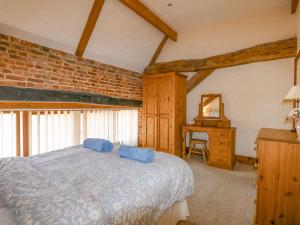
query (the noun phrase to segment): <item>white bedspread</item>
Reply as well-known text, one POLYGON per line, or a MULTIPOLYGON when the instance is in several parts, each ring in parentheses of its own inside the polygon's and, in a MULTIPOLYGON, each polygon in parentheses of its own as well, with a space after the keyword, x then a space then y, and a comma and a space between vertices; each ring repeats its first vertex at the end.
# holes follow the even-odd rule
POLYGON ((163 212, 176 202, 184 199, 192 194, 194 179, 190 168, 181 158, 163 153, 155 152, 155 162, 146 164, 126 159, 120 158, 116 152, 106 153, 100 153, 77 146, 70 148, 27 158, 10 158, 0 160, 0 194, 4 201, 13 212, 17 222, 22 225, 33 224, 41 225, 60 224, 96 225, 123 224, 141 224, 150 225, 154 224, 163 212))

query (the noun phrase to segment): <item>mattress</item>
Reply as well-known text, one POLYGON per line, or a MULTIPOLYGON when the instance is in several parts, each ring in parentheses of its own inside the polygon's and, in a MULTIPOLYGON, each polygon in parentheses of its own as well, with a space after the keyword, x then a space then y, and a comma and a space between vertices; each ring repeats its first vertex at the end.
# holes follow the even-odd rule
MULTIPOLYGON (((54 224, 79 224, 93 224, 97 225, 120 224, 139 224, 152 225, 156 223, 162 215, 176 203, 182 201, 192 194, 194 181, 191 169, 183 160, 175 156, 164 153, 155 152, 155 161, 151 163, 142 163, 131 160, 120 158, 116 151, 109 153, 101 153, 87 149, 80 146, 70 148, 26 158, 9 158, 0 160, 0 195, 11 210, 1 206, 2 215, 9 215, 13 212, 15 221, 22 225, 30 223, 47 225, 54 224)), ((6 223, 13 223, 6 217, 0 216, 7 219, 6 223)))

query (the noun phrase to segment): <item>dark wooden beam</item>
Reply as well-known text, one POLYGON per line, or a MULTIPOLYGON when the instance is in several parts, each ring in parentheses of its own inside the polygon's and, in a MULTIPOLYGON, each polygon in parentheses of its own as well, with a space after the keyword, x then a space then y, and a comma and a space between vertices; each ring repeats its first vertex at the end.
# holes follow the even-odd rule
POLYGON ((154 26, 162 32, 166 34, 168 37, 174 41, 177 41, 177 32, 175 31, 161 19, 156 15, 146 6, 138 0, 118 0, 137 14, 154 26))
POLYGON ((256 62, 273 60, 292 57, 295 57, 297 53, 297 38, 289 38, 291 39, 282 40, 274 42, 262 44, 256 46, 241 50, 233 52, 202 59, 180 60, 168 62, 156 63, 146 68, 145 73, 149 74, 153 74, 169 72, 175 71, 180 72, 195 72, 206 69, 215 69, 234 66, 252 63, 256 62))
POLYGON ((155 52, 153 56, 148 65, 149 66, 155 63, 161 52, 168 39, 168 37, 169 36, 165 35, 159 46, 155 52))
POLYGON ((4 86, 0 86, 0 101, 7 101, 39 102, 57 102, 61 103, 65 102, 82 103, 95 104, 115 106, 141 107, 143 101, 132 99, 118 98, 100 95, 94 94, 75 92, 64 91, 56 90, 34 89, 28 88, 21 88, 4 86))
MULTIPOLYGON (((31 102, 13 101, 15 102, 9 101, 2 101, 4 102, 0 102, 0 109, 4 111, 7 110, 9 111, 13 110, 59 110, 66 109, 64 110, 94 109, 105 109, 109 108, 120 109, 128 108, 128 106, 111 105, 95 104, 87 103, 65 102, 31 102)), ((17 120, 18 122, 18 115, 19 111, 17 113, 16 111, 17 120)))
POLYGON ((86 24, 83 32, 81 36, 80 41, 77 47, 75 54, 76 55, 80 57, 82 57, 90 38, 95 26, 101 11, 105 0, 95 0, 90 13, 86 24))
POLYGON ((296 13, 299 1, 300 0, 292 0, 291 7, 291 13, 294 14, 296 13))
POLYGON ((206 70, 201 70, 197 72, 188 80, 187 81, 187 92, 189 92, 200 83, 215 71, 215 69, 204 69, 206 70))

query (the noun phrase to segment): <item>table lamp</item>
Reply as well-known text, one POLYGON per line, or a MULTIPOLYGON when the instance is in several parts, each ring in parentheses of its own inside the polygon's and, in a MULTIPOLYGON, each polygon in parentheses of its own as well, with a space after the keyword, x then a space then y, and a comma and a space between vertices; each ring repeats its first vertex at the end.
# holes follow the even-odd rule
POLYGON ((300 85, 295 85, 297 86, 292 86, 292 87, 289 91, 285 98, 283 99, 289 101, 293 100, 296 101, 297 104, 296 105, 297 109, 299 107, 300 93, 300 85))

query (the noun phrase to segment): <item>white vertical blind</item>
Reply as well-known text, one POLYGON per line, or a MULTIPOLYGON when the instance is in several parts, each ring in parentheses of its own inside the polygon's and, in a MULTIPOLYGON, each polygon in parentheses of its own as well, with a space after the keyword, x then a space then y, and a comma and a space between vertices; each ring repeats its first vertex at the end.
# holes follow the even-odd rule
POLYGON ((7 157, 16 156, 16 114, 13 112, 6 112, 0 111, 0 158, 7 157))
POLYGON ((116 123, 117 129, 117 142, 122 143, 128 145, 137 145, 138 137, 138 110, 121 110, 117 112, 117 120, 116 118, 117 125, 116 123))
MULTIPOLYGON (((87 137, 100 138, 106 139, 111 141, 129 145, 137 145, 138 135, 138 110, 98 110, 96 111, 91 111, 87 112, 86 118, 87 124, 87 137)), ((83 121, 85 120, 83 117, 83 121)))
POLYGON ((96 111, 91 111, 87 112, 86 117, 87 115, 87 127, 86 125, 87 133, 87 137, 94 138, 101 138, 109 140, 113 142, 115 142, 114 137, 114 132, 113 128, 114 120, 114 114, 117 112, 113 110, 98 110, 96 111))
POLYGON ((42 112, 36 112, 31 114, 31 123, 30 136, 32 145, 31 150, 32 155, 43 153, 59 149, 78 144, 80 143, 80 130, 77 128, 80 127, 80 112, 74 111, 69 112, 67 111, 44 111, 42 112))
MULTIPOLYGON (((120 143, 130 145, 137 145, 138 133, 138 110, 118 110, 106 109, 104 110, 82 111, 68 111, 64 110, 58 111, 33 111, 29 112, 29 145, 30 155, 45 153, 51 151, 60 149, 82 143, 88 137, 101 138, 120 143)), ((0 158, 5 157, 16 156, 16 112, 6 112, 0 111, 0 158)), ((22 135, 22 117, 21 115, 20 128, 21 133, 20 140, 21 144, 23 139, 22 135)), ((22 143, 21 145, 21 153, 22 151, 22 143)))

